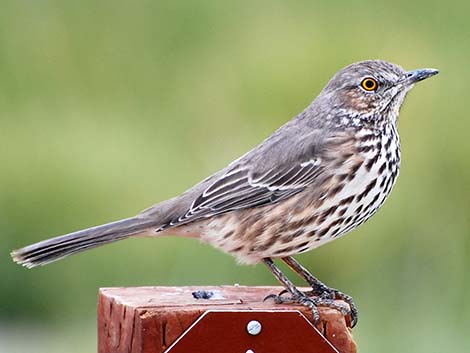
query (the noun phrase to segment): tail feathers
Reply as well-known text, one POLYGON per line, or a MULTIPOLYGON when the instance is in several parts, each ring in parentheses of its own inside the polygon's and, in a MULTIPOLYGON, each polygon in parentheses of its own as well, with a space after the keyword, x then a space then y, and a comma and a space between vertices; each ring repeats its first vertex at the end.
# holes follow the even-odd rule
POLYGON ((151 227, 155 226, 155 220, 152 221, 146 218, 134 217, 82 230, 42 241, 14 251, 10 254, 15 262, 29 268, 47 264, 56 261, 65 257, 82 251, 109 243, 117 241, 142 232, 151 227))

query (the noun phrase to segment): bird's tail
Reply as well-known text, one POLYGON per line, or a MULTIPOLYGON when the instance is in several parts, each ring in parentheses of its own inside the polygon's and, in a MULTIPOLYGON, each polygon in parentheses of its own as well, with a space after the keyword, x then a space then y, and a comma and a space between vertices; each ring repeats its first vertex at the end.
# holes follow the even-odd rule
POLYGON ((143 232, 156 224, 155 220, 152 221, 146 218, 137 216, 106 224, 82 230, 42 241, 11 252, 11 256, 15 262, 29 268, 50 263, 79 252, 123 239, 143 232))

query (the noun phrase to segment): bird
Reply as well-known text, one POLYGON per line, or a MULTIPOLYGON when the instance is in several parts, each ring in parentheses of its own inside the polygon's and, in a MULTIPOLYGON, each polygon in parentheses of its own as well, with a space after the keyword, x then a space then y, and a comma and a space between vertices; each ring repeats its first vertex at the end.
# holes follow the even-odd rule
POLYGON ((334 307, 349 316, 352 328, 357 322, 358 310, 350 296, 326 285, 314 276, 293 257, 330 242, 348 233, 371 218, 383 204, 391 192, 399 173, 401 156, 399 136, 397 126, 400 109, 408 92, 418 82, 438 74, 438 70, 429 68, 407 71, 398 65, 380 60, 367 60, 351 64, 337 72, 314 100, 299 114, 278 129, 256 147, 178 196, 156 204, 132 217, 45 240, 13 251, 11 255, 14 261, 28 268, 44 265, 85 250, 131 237, 171 235, 196 238, 234 256, 242 264, 264 263, 286 290, 269 296, 277 303, 297 303, 311 308, 315 322, 319 320, 318 306, 334 307), (309 291, 299 290, 275 263, 275 258, 283 261, 311 287, 309 291), (346 301, 348 307, 337 304, 336 299, 346 301))

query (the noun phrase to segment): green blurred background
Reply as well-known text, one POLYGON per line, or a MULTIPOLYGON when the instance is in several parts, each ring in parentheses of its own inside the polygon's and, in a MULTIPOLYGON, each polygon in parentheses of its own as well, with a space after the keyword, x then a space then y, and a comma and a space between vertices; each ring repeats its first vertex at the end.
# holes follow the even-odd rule
POLYGON ((309 104, 336 71, 354 61, 380 57, 408 68, 437 67, 442 74, 416 87, 403 107, 400 122, 403 161, 401 175, 389 201, 371 221, 342 240, 298 258, 327 283, 353 295, 360 309, 360 322, 354 332, 361 352, 469 352, 470 312, 470 149, 469 130, 470 30, 468 1, 254 1, 50 1, 0 0, 0 208, 0 352, 96 352, 96 305, 98 288, 111 286, 239 284, 254 285, 276 285, 274 277, 262 266, 238 266, 232 258, 194 240, 170 238, 129 240, 91 251, 42 268, 27 270, 12 263, 8 251, 52 236, 132 215, 155 202, 174 196, 244 153, 309 104))

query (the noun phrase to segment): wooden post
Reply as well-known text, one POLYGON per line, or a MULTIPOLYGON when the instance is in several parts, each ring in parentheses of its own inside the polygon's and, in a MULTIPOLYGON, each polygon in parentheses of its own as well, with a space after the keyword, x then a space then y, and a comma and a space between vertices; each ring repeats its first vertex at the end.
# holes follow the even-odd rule
POLYGON ((230 353, 234 352, 249 353, 301 352, 306 353, 356 353, 356 345, 353 340, 348 318, 344 317, 339 311, 330 308, 320 307, 320 322, 313 329, 311 311, 304 306, 275 304, 270 300, 262 302, 267 295, 279 293, 283 288, 275 287, 215 286, 217 287, 146 287, 124 288, 100 288, 98 310, 98 353, 176 353, 180 352, 199 353, 230 353), (247 327, 249 321, 254 321, 254 332, 247 327), (192 295, 196 291, 198 295, 202 299, 197 299, 192 295), (256 323, 261 326, 261 333, 257 332, 259 328, 256 323))

